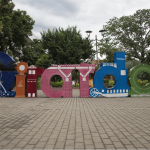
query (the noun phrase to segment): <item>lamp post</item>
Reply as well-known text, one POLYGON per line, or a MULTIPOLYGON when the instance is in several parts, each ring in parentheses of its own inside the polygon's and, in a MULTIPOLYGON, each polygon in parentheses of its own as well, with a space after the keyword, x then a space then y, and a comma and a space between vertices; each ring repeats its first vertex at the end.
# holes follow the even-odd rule
MULTIPOLYGON (((101 41, 99 40, 97 40, 97 35, 95 35, 95 40, 90 40, 92 41, 96 41, 96 46, 97 58, 97 71, 98 69, 98 56, 97 45, 97 41, 101 41)), ((93 32, 89 30, 85 32, 88 33, 89 33, 88 35, 88 39, 90 37, 90 33, 91 33, 93 32)), ((102 32, 100 33, 107 31, 103 29, 98 32, 102 32)))
POLYGON ((93 32, 89 30, 85 32, 88 33, 89 33, 88 35, 88 39, 90 37, 90 33, 91 33, 93 32))

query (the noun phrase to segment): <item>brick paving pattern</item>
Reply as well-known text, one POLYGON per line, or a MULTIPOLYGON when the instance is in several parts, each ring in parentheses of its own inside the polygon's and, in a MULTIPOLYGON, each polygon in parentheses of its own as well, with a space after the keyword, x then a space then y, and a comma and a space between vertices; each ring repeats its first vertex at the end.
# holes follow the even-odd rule
MULTIPOLYGON (((136 98, 105 98, 101 97, 97 98, 78 98, 79 95, 73 98, 47 98, 39 89, 38 94, 38 98, 0 98, 0 149, 150 149, 150 97, 136 98)), ((80 91, 74 90, 74 92, 78 93, 80 91)))

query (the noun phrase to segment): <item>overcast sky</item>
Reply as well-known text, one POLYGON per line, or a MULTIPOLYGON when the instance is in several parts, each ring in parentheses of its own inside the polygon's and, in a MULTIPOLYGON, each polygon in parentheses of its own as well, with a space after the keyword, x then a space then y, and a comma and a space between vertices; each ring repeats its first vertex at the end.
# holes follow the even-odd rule
POLYGON ((89 30, 93 31, 90 35, 90 40, 95 39, 95 35, 97 35, 97 38, 100 39, 102 38, 101 33, 99 33, 99 29, 100 31, 106 23, 107 22, 114 17, 118 17, 132 15, 138 10, 141 9, 150 9, 150 0, 12 0, 16 6, 15 6, 14 10, 20 9, 21 10, 25 10, 29 16, 30 15, 35 21, 32 32, 36 35, 36 36, 39 40, 41 38, 40 31, 44 30, 45 32, 49 29, 51 30, 56 27, 56 28, 61 27, 65 29, 69 26, 77 26, 77 30, 80 30, 83 37, 86 37, 87 35, 84 31, 89 30))

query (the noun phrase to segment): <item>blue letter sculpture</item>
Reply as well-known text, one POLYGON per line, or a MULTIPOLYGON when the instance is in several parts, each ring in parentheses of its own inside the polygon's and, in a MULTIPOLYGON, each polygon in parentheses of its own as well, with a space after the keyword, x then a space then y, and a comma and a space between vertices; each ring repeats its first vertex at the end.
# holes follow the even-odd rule
MULTIPOLYGON (((15 81, 15 75, 18 73, 15 71, 1 71, 0 69, 0 97, 14 97, 16 93, 15 91, 8 91, 12 89, 11 88, 15 81)), ((12 64, 13 65, 15 62, 15 60, 13 58, 6 54, 2 52, 0 52, 0 62, 6 67, 10 68, 12 64)))
POLYGON ((89 93, 91 97, 98 97, 99 95, 99 94, 105 97, 127 97, 129 92, 130 88, 127 84, 127 69, 125 67, 125 52, 117 52, 115 53, 114 54, 114 63, 103 63, 101 64, 101 68, 97 71, 94 77, 94 87, 89 90, 89 93), (103 84, 103 80, 106 75, 108 75, 109 74, 115 76, 116 80, 116 84, 111 88, 106 88, 103 84))

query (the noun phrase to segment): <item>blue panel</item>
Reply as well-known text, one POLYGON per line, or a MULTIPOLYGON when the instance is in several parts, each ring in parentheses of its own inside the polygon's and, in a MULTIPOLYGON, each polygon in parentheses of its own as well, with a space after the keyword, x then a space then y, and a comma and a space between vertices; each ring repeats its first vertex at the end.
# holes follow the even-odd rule
POLYGON ((15 60, 10 56, 2 52, 0 52, 0 62, 5 66, 9 68, 15 63, 15 60))
POLYGON ((128 92, 130 89, 130 88, 127 84, 127 69, 125 67, 125 53, 123 52, 116 52, 114 55, 114 63, 103 63, 101 64, 101 68, 95 73, 94 80, 94 87, 90 89, 89 93, 91 97, 98 97, 99 94, 105 97, 126 97, 128 96, 128 92), (109 74, 115 76, 116 80, 116 84, 111 88, 106 88, 103 84, 103 80, 106 75, 108 75, 109 74))
POLYGON ((0 97, 15 97, 16 93, 16 91, 8 91, 5 93, 0 94, 0 97))
POLYGON ((13 84, 15 80, 15 75, 18 73, 14 71, 0 71, 0 96, 4 93, 5 93, 10 89, 13 84))
MULTIPOLYGON (((15 91, 8 91, 13 89, 12 88, 16 85, 14 84, 15 82, 15 75, 18 73, 15 71, 1 71, 0 69, 0 97, 14 97, 16 93, 15 91)), ((15 62, 15 60, 10 56, 2 52, 0 52, 0 62, 6 67, 10 68, 15 62)))

